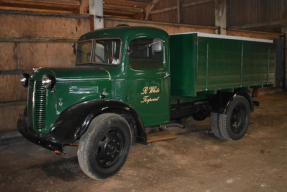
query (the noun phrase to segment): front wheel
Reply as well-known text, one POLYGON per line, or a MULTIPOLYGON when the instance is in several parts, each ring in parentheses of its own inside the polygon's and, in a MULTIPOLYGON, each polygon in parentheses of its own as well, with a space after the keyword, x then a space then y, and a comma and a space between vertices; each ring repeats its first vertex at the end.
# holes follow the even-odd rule
POLYGON ((241 96, 236 96, 231 102, 227 109, 226 114, 219 114, 219 126, 220 134, 224 139, 229 140, 238 140, 242 138, 245 134, 248 128, 250 120, 250 107, 249 103, 246 98, 245 98, 241 96))
POLYGON ((81 168, 84 173, 91 178, 94 179, 102 180, 112 176, 119 172, 126 160, 129 153, 130 148, 131 144, 131 133, 129 125, 125 119, 119 115, 110 113, 106 113, 98 116, 93 119, 88 128, 88 129, 81 138, 79 143, 78 152, 78 160, 81 168))

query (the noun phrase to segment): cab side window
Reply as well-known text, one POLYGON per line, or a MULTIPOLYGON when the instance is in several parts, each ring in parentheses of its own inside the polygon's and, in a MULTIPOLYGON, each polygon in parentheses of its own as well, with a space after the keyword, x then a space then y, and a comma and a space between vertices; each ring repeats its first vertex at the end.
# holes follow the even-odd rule
POLYGON ((129 64, 132 69, 140 70, 145 69, 152 69, 161 68, 163 65, 163 51, 155 51, 153 45, 150 45, 153 43, 153 39, 149 38, 139 38, 141 39, 136 39, 131 41, 130 45, 130 49, 131 53, 129 57, 129 64))

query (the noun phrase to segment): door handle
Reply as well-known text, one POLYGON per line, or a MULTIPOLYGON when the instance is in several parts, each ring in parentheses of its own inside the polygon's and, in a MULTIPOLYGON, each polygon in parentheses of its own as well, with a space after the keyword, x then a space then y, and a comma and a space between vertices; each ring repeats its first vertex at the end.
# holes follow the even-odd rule
POLYGON ((166 72, 165 76, 163 77, 166 78, 171 75, 169 74, 171 73, 166 72))

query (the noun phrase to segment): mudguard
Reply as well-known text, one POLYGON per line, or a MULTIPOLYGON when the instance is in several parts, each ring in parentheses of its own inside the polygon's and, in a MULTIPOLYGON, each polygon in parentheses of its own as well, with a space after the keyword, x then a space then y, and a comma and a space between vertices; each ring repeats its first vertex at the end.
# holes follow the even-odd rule
POLYGON ((143 123, 140 117, 135 110, 131 108, 126 104, 118 101, 112 100, 98 99, 94 99, 96 100, 91 100, 78 103, 71 106, 62 112, 50 130, 49 135, 54 138, 57 143, 65 144, 69 144, 74 142, 80 138, 84 134, 88 127, 92 119, 96 116, 102 113, 117 111, 121 111, 125 114, 129 114, 134 118, 135 122, 136 136, 135 141, 146 144, 147 142, 146 136, 143 123))
POLYGON ((249 91, 248 91, 244 89, 240 89, 236 90, 232 93, 225 93, 219 92, 212 98, 210 102, 212 107, 212 111, 218 113, 225 114, 232 100, 238 95, 245 97, 248 101, 250 105, 250 110, 253 111, 254 111, 254 105, 252 97, 249 91))

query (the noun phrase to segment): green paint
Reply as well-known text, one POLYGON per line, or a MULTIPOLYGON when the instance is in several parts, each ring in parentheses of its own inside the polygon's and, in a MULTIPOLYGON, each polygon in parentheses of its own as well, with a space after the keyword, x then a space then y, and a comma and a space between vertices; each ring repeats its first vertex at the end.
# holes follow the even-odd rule
MULTIPOLYGON (((69 107, 77 103, 93 99, 99 99, 101 94, 105 93, 107 99, 113 99, 127 104, 137 111, 143 122, 145 127, 169 123, 170 110, 170 104, 175 104, 179 100, 183 102, 189 102, 207 99, 207 95, 214 94, 219 90, 226 92, 232 92, 237 88, 241 87, 248 90, 252 86, 260 87, 273 85, 275 81, 275 49, 273 44, 236 40, 203 37, 199 37, 195 34, 185 34, 170 36, 163 30, 150 27, 135 27, 122 26, 118 27, 101 29, 87 33, 80 37, 78 41, 90 40, 94 42, 103 39, 117 39, 116 49, 113 56, 118 56, 118 64, 107 63, 111 60, 107 56, 104 63, 96 63, 92 61, 102 50, 84 53, 79 60, 89 62, 68 68, 42 68, 32 75, 29 91, 28 110, 29 121, 35 132, 40 133, 45 133, 49 131, 61 113, 69 107), (55 91, 48 90, 40 90, 41 81, 43 74, 49 74, 56 78, 55 91), (163 46, 162 52, 155 52, 152 47, 143 49, 128 55, 127 53, 143 44, 153 43, 153 39, 161 39, 163 46), (43 109, 43 114, 39 113, 39 109, 43 109)), ((101 41, 101 47, 105 47, 106 41, 101 41)), ((113 43, 106 46, 113 50, 113 43)))

